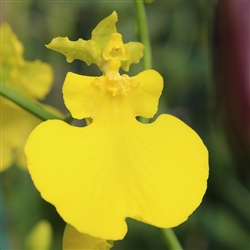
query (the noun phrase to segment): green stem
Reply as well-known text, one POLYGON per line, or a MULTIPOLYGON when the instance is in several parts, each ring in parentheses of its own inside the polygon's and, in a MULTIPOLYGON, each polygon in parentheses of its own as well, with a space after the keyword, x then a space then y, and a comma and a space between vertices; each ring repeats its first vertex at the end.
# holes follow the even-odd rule
POLYGON ((135 7, 137 19, 137 23, 139 38, 139 40, 143 43, 145 47, 143 61, 143 68, 146 69, 151 69, 152 67, 152 65, 151 46, 149 37, 147 21, 145 8, 142 0, 134 0, 135 7))
POLYGON ((45 121, 49 119, 56 119, 63 120, 68 123, 72 122, 73 118, 69 115, 64 118, 64 119, 44 109, 43 107, 36 103, 28 99, 9 87, 2 83, 1 84, 0 91, 0 95, 8 99, 24 109, 38 118, 44 121, 45 121))
POLYGON ((63 120, 64 121, 69 124, 71 124, 72 123, 74 119, 70 113, 64 117, 63 120))
POLYGON ((160 229, 160 231, 162 235, 169 250, 183 250, 183 249, 178 240, 173 230, 171 229, 160 229))
MULTIPOLYGON (((144 4, 142 0, 134 0, 135 9, 136 11, 137 23, 139 38, 140 42, 144 44, 145 47, 143 61, 143 66, 144 70, 153 68, 152 67, 151 47, 151 46, 148 29, 146 13, 144 4)), ((139 121, 142 123, 146 124, 149 123, 149 118, 139 117, 139 121)))

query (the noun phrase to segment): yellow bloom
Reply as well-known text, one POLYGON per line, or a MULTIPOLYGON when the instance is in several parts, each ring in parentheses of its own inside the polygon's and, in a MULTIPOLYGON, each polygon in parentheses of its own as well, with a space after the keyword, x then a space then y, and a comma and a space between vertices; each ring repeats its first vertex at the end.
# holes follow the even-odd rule
POLYGON ((34 100, 42 99, 46 96, 50 89, 52 84, 53 76, 51 67, 46 63, 41 62, 40 60, 36 60, 32 62, 24 60, 23 55, 23 46, 12 31, 10 26, 6 23, 3 23, 0 28, 1 38, 2 36, 1 45, 1 55, 2 53, 1 62, 1 80, 8 86, 17 91, 29 99, 34 100))
POLYGON ((68 224, 67 224, 65 228, 64 234, 63 237, 63 250, 71 250, 75 249, 80 250, 80 249, 85 250, 83 249, 90 250, 108 250, 112 248, 113 244, 102 239, 93 237, 89 235, 78 232, 75 228, 68 224))
POLYGON ((50 223, 46 220, 39 220, 32 230, 28 235, 25 242, 26 249, 33 250, 39 250, 37 249, 45 250, 49 250, 51 246, 52 240, 52 228, 50 223))
MULTIPOLYGON (((1 68, 0 76, 2 82, 11 88, 17 91, 26 97, 34 101, 44 98, 50 89, 52 82, 53 76, 51 68, 48 64, 41 62, 37 60, 33 62, 25 61, 23 57, 23 46, 12 31, 10 27, 6 22, 0 26, 1 40, 1 60, 0 64, 1 68)), ((23 149, 27 138, 30 133, 41 121, 4 97, 0 97, 1 109, 1 128, 0 132, 1 150, 1 155, 0 172, 10 167, 14 160, 18 165, 24 168, 26 167, 26 158, 23 149)))
POLYGON ((74 226, 78 231, 98 238, 114 240, 122 239, 127 231, 126 218, 129 217, 158 227, 167 228, 176 226, 185 221, 192 212, 199 206, 206 189, 208 174, 208 155, 207 150, 199 136, 189 127, 178 119, 170 115, 161 115, 153 124, 142 124, 136 120, 137 115, 150 118, 156 113, 159 99, 163 86, 163 80, 159 73, 153 70, 146 70, 135 76, 120 75, 119 67, 128 69, 131 64, 139 61, 143 48, 139 43, 122 44, 122 36, 114 29, 117 16, 115 12, 99 23, 92 33, 92 39, 87 41, 74 42, 70 42, 65 38, 57 38, 53 40, 49 47, 65 54, 69 61, 79 58, 90 63, 95 63, 103 70, 103 75, 99 77, 82 76, 69 72, 66 77, 63 88, 64 101, 72 116, 78 119, 91 118, 92 122, 88 126, 80 128, 71 126, 59 120, 50 120, 39 125, 31 134, 27 142, 25 150, 28 158, 28 167, 33 180, 44 199, 55 205, 59 213, 66 222, 74 226), (83 47, 88 44, 98 49, 95 54, 92 49, 83 47), (64 40, 64 44, 59 44, 58 40, 64 40))

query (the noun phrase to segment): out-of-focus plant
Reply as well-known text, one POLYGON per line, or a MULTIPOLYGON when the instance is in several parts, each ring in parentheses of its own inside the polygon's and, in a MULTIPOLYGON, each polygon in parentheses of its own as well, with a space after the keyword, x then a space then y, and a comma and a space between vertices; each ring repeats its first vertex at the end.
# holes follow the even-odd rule
MULTIPOLYGON (((34 102, 44 98, 51 89, 53 78, 53 73, 50 65, 39 60, 31 62, 24 59, 23 56, 24 51, 23 46, 12 31, 11 27, 6 22, 0 26, 1 38, 1 71, 0 73, 1 83, 16 91, 28 99, 34 102)), ((16 162, 19 167, 26 168, 26 158, 23 151, 24 145, 29 134, 41 121, 41 120, 24 110, 14 103, 1 96, 1 129, 0 133, 3 158, 2 156, 0 169, 2 171, 10 167, 13 162, 16 162)), ((45 107, 57 113, 60 113, 53 108, 49 106, 45 107)), ((2 84, 1 89, 5 88, 2 84)))
POLYGON ((250 2, 226 1, 222 0, 218 2, 218 27, 217 32, 218 46, 218 102, 222 119, 233 150, 233 154, 236 155, 239 162, 237 169, 241 172, 241 176, 249 183, 250 163, 250 22, 249 18, 250 14, 250 2))
POLYGON ((45 250, 49 250, 51 246, 52 242, 53 235, 52 231, 52 227, 50 223, 46 220, 41 220, 37 222, 37 223, 32 229, 28 235, 25 241, 26 249, 29 250, 39 250, 37 249, 45 250))

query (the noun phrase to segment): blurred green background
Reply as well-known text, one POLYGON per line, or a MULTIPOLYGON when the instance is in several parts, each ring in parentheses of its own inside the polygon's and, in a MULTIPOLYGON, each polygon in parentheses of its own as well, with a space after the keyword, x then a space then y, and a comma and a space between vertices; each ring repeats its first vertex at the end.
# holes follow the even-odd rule
MULTIPOLYGON (((216 88, 217 83, 216 72, 216 47, 214 34, 216 29, 216 3, 211 1, 156 1, 146 6, 148 25, 152 47, 153 67, 163 76, 165 83, 164 90, 160 100, 158 115, 162 113, 169 113, 175 115, 192 127, 204 141, 210 153, 210 175, 207 192, 201 205, 190 217, 188 221, 174 229, 184 249, 205 250, 245 250, 250 249, 249 235, 250 231, 249 172, 250 168, 241 172, 243 163, 234 153, 228 141, 218 108, 216 88)), ((2 22, 8 22, 25 48, 25 60, 31 60, 40 59, 51 64, 54 71, 54 82, 52 90, 44 102, 56 107, 67 115, 67 111, 64 105, 61 90, 65 75, 69 71, 87 75, 101 75, 95 64, 89 67, 83 62, 75 61, 71 64, 67 63, 64 56, 45 47, 55 36, 68 36, 70 40, 76 40, 80 37, 84 39, 89 39, 92 31, 98 22, 116 10, 119 18, 117 25, 118 30, 123 36, 124 42, 139 40, 137 36, 136 18, 133 1, 34 1, 2 1, 2 22)), ((50 249, 61 249, 61 240, 65 224, 59 216, 53 206, 42 200, 38 192, 34 187, 29 175, 26 171, 14 166, 1 174, 1 186, 2 202, 1 206, 2 228, 2 249, 26 249, 25 242, 26 237, 38 220, 46 219, 51 222, 53 229, 53 242, 50 249)), ((128 249, 141 250, 161 250, 167 249, 158 229, 132 220, 128 219, 129 229, 128 233, 123 241, 115 242, 113 249, 122 250, 128 249)), ((130 75, 136 74, 142 70, 142 63, 131 67, 130 75)))

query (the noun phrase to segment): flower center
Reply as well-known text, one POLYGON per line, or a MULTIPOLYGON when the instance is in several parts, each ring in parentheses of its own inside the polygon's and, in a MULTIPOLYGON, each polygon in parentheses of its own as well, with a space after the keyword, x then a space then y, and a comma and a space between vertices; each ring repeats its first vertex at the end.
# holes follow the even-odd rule
POLYGON ((130 51, 128 45, 123 43, 121 34, 117 33, 113 33, 110 37, 109 41, 104 49, 102 53, 103 59, 107 62, 103 70, 103 71, 105 75, 112 71, 114 72, 118 72, 120 67, 121 67, 121 61, 127 61, 130 57, 130 51))
POLYGON ((112 93, 112 96, 120 95, 122 94, 127 95, 127 92, 131 90, 139 85, 139 83, 134 77, 132 78, 125 74, 121 75, 119 73, 115 72, 111 72, 104 76, 98 77, 97 76, 93 83, 101 89, 104 89, 112 93))
POLYGON ((110 38, 107 44, 103 50, 102 55, 107 64, 103 67, 103 71, 104 75, 100 77, 96 77, 93 83, 101 89, 107 90, 109 92, 114 96, 120 95, 122 94, 127 95, 127 92, 139 85, 139 83, 134 77, 130 78, 127 74, 120 75, 119 70, 121 66, 121 61, 125 61, 129 60, 130 56, 130 50, 128 45, 123 43, 121 34, 117 33, 113 33, 110 38))

